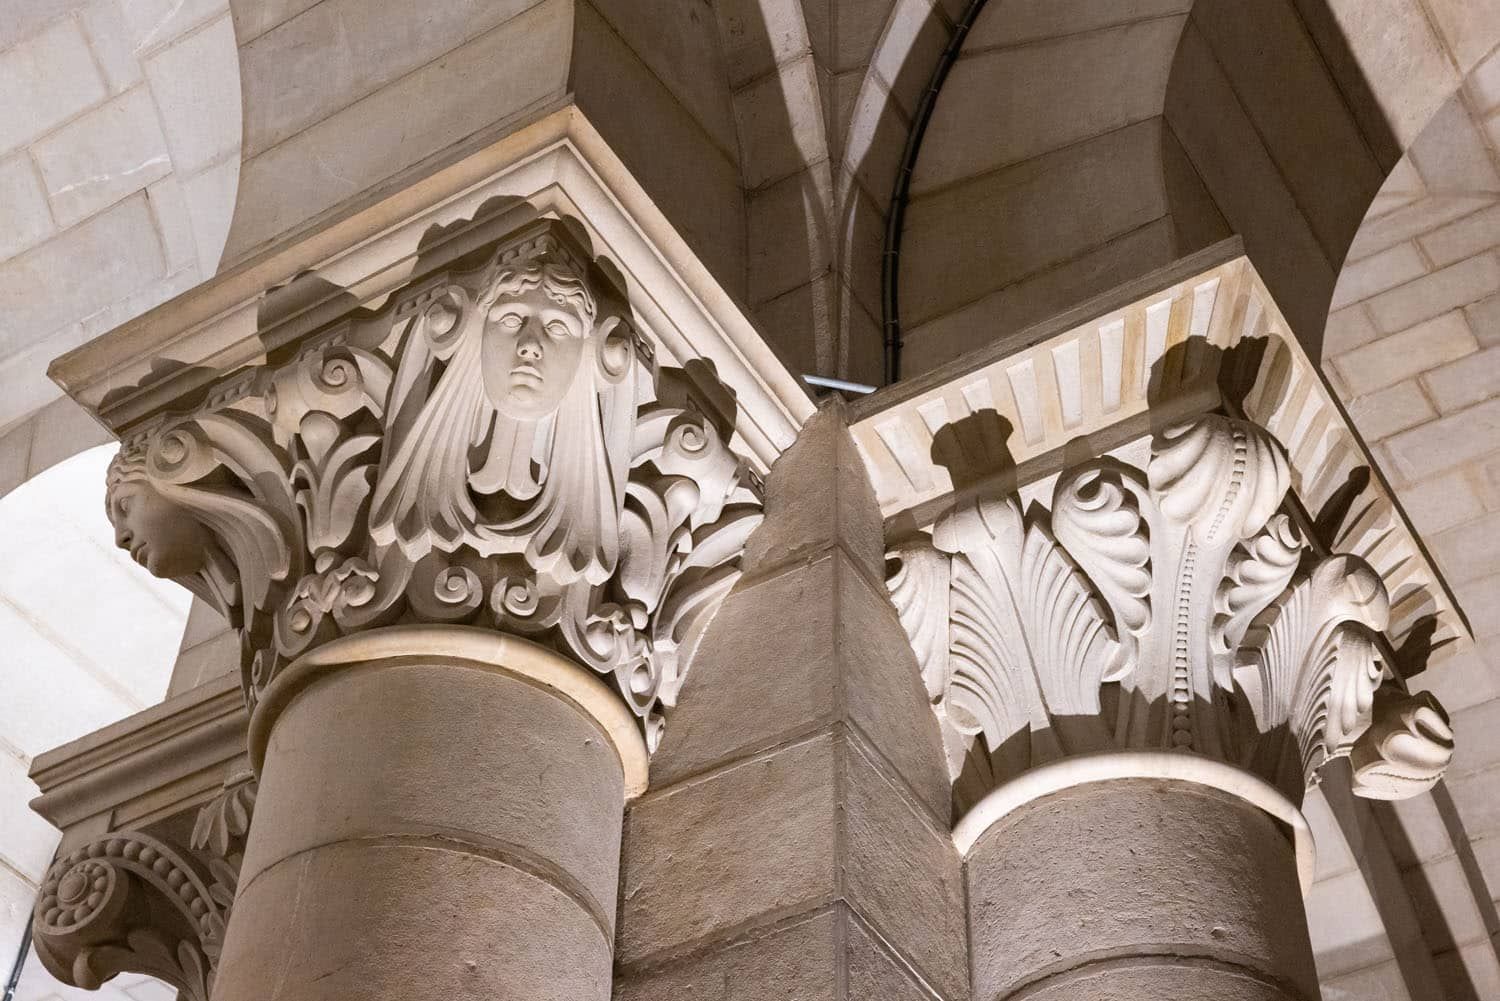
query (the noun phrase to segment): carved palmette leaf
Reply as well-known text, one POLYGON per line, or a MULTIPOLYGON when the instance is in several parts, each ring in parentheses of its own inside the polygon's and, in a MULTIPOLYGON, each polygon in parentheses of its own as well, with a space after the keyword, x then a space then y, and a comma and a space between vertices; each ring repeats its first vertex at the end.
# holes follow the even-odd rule
POLYGON ((318 562, 316 569, 325 571, 340 550, 352 541, 363 541, 355 533, 363 524, 377 468, 381 438, 375 434, 353 434, 336 418, 320 412, 308 414, 303 420, 299 440, 307 450, 307 457, 297 460, 292 469, 293 481, 297 488, 296 500, 306 519, 308 545, 318 562))
POLYGON ((691 534, 685 514, 698 494, 697 485, 688 479, 655 477, 651 480, 633 479, 627 485, 626 501, 620 520, 623 542, 617 583, 621 593, 639 608, 642 622, 658 604, 669 578, 674 572, 684 553, 691 549, 691 534))
POLYGON ((1153 498, 1167 521, 1190 528, 1196 541, 1207 548, 1230 545, 1259 533, 1280 506, 1290 485, 1290 472, 1284 453, 1269 433, 1249 423, 1213 414, 1168 428, 1153 440, 1147 476, 1153 498))
POLYGON ((936 549, 929 537, 924 535, 900 544, 886 554, 887 587, 901 623, 916 656, 926 692, 938 721, 950 777, 957 778, 964 769, 974 734, 971 711, 960 709, 958 714, 969 721, 963 729, 959 726, 948 706, 953 677, 950 637, 952 590, 951 578, 952 556, 936 549))
POLYGON ((945 698, 949 685, 950 557, 933 546, 929 537, 921 536, 896 546, 887 555, 887 587, 901 623, 913 647, 929 699, 936 704, 945 698))
POLYGON ((1002 559, 1018 557, 1024 529, 1018 503, 1012 498, 976 501, 957 508, 936 523, 933 535, 935 547, 952 555, 950 605, 950 681, 946 701, 949 721, 961 732, 971 736, 982 734, 992 750, 1041 717, 1040 695, 1033 678, 1022 675, 1024 636, 1011 595, 1010 575, 1002 559))
POLYGON ((1074 563, 1039 522, 1027 525, 1014 498, 966 505, 939 522, 934 531, 936 548, 953 553, 949 574, 950 644, 948 650, 949 687, 942 701, 946 719, 962 733, 981 734, 993 754, 1023 730, 1028 729, 1031 764, 1064 752, 1094 751, 1109 746, 1108 731, 1100 717, 1100 687, 1128 668, 1103 610, 1074 563))
MULTIPOLYGON (((1224 578, 1215 596, 1215 618, 1212 637, 1214 654, 1230 669, 1229 658, 1238 649, 1253 619, 1286 590, 1304 552, 1304 542, 1288 516, 1281 514, 1272 518, 1263 530, 1231 553, 1224 578)), ((1232 684, 1228 678, 1220 678, 1220 684, 1227 688, 1232 684)))
MULTIPOLYGON (((762 521, 759 499, 744 489, 745 467, 700 414, 678 408, 650 407, 642 411, 634 430, 633 457, 620 523, 620 562, 611 587, 634 628, 643 631, 651 646, 652 691, 665 705, 674 705, 698 642, 719 603, 739 578, 738 562, 748 536, 762 521)), ((646 683, 637 677, 631 684, 641 689, 646 683)))
POLYGON ((764 519, 759 505, 739 504, 721 511, 719 519, 694 531, 691 546, 666 584, 661 601, 652 613, 650 630, 653 653, 661 675, 659 695, 664 705, 675 705, 698 644, 721 603, 741 577, 740 556, 749 537, 764 519))
POLYGON ((1117 465, 1094 461, 1065 472, 1055 487, 1051 522, 1054 535, 1102 597, 1112 613, 1118 640, 1125 648, 1122 656, 1134 663, 1140 639, 1151 628, 1152 618, 1150 599, 1152 584, 1151 543, 1148 524, 1139 506, 1146 489, 1137 472, 1117 465))
POLYGON ((950 665, 952 670, 946 701, 948 717, 961 733, 982 736, 993 751, 1034 722, 1044 724, 1035 678, 1025 676, 1024 637, 1013 605, 1009 604, 1004 570, 994 552, 981 551, 954 556, 952 568, 950 665))
POLYGON ((1264 736, 1284 726, 1296 747, 1300 775, 1279 777, 1288 786, 1315 781, 1315 770, 1326 760, 1349 752, 1357 735, 1367 726, 1375 692, 1386 670, 1372 637, 1385 627, 1390 608, 1382 581, 1367 564, 1352 555, 1326 558, 1250 625, 1234 676, 1252 714, 1256 731, 1264 736))
POLYGON ((1354 793, 1364 798, 1382 800, 1407 799, 1427 791, 1437 783, 1451 761, 1455 750, 1454 734, 1446 712, 1431 693, 1408 694, 1391 685, 1377 690, 1371 724, 1357 740, 1351 754, 1354 793))
POLYGON ((1029 526, 1022 558, 1018 594, 1027 628, 1028 639, 1049 716, 1097 719, 1100 709, 1100 691, 1102 684, 1119 680, 1130 668, 1106 621, 1106 614, 1073 563, 1040 523, 1029 526))

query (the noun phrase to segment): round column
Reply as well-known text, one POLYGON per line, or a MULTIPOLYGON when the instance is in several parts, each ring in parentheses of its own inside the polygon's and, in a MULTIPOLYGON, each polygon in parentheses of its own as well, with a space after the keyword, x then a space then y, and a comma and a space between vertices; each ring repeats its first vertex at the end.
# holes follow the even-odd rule
POLYGON ((1307 833, 1299 812, 1271 787, 1228 766, 1186 755, 1141 753, 1066 760, 1028 774, 982 801, 954 834, 966 856, 974 1001, 1316 1001, 1319 995, 1299 880, 1299 844, 1307 833), (1198 772, 1190 779, 1163 777, 1198 772))
POLYGON ((214 991, 214 1001, 343 1001, 354 998, 430 1001, 471 998, 489 1001, 608 1001, 624 802, 644 789, 648 757, 633 716, 596 676, 554 652, 515 638, 473 628, 425 626, 382 629, 328 643, 287 668, 265 691, 251 719, 250 747, 260 778, 255 815, 214 991))

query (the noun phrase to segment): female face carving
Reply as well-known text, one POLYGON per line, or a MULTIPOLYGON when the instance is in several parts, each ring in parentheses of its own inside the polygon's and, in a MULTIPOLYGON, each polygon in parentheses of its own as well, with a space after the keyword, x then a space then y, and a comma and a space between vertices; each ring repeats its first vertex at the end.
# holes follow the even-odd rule
POLYGON ((137 480, 117 485, 110 500, 111 519, 115 527, 115 544, 129 552, 132 558, 155 576, 163 578, 184 577, 202 570, 206 564, 209 547, 214 544, 213 536, 198 519, 171 502, 147 482, 137 480))
POLYGON ((556 410, 580 369, 587 332, 578 314, 551 297, 539 285, 517 294, 500 296, 485 316, 481 353, 481 369, 484 389, 497 411, 514 419, 536 420, 556 410))

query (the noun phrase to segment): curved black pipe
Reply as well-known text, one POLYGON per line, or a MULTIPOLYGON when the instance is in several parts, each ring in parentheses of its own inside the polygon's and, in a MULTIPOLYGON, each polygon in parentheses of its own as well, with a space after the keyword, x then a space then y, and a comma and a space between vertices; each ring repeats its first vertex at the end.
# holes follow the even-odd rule
POLYGON ((32 919, 29 916, 22 936, 18 953, 3 992, 3 1001, 13 1001, 30 947, 32 928, 32 919))
POLYGON ((921 144, 946 76, 960 53, 968 33, 987 0, 970 0, 936 66, 918 106, 897 173, 890 202, 882 256, 882 321, 884 329, 885 382, 891 384, 899 381, 902 343, 898 291, 900 251, 906 204, 921 144))

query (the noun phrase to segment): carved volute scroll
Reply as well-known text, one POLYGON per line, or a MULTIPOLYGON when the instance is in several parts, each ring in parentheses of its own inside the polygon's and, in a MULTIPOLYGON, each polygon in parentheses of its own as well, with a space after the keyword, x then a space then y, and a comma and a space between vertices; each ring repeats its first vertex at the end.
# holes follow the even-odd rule
POLYGON ((255 779, 247 774, 231 778, 218 795, 202 807, 187 848, 142 831, 120 830, 98 838, 57 858, 46 874, 34 910, 33 937, 38 955, 51 974, 64 983, 92 991, 123 971, 149 975, 175 986, 186 1001, 208 1001, 231 909, 255 796, 255 779))
POLYGON ((1106 457, 1066 469, 1056 480, 1051 511, 1007 497, 964 501, 937 519, 929 535, 906 541, 888 555, 888 587, 915 650, 945 737, 952 775, 977 768, 988 786, 1064 756, 1119 749, 1163 749, 1203 755, 1250 769, 1298 802, 1324 761, 1352 755, 1358 793, 1375 798, 1414 796, 1436 782, 1453 753, 1452 733, 1435 699, 1403 695, 1383 654, 1390 610, 1385 585, 1369 565, 1354 555, 1315 556, 1283 507, 1290 484, 1281 447, 1263 430, 1245 421, 1209 414, 1156 435, 1144 471, 1106 457))
POLYGON ((251 704, 286 665, 327 640, 376 626, 411 622, 466 624, 517 634, 547 644, 610 679, 640 720, 653 749, 703 627, 737 577, 743 542, 762 517, 758 484, 676 372, 657 370, 651 350, 633 329, 624 295, 564 224, 545 220, 391 295, 376 312, 358 311, 302 340, 295 357, 226 378, 197 411, 160 420, 126 440, 110 472, 109 511, 120 545, 157 575, 175 578, 215 605, 241 630, 245 692, 251 704))

